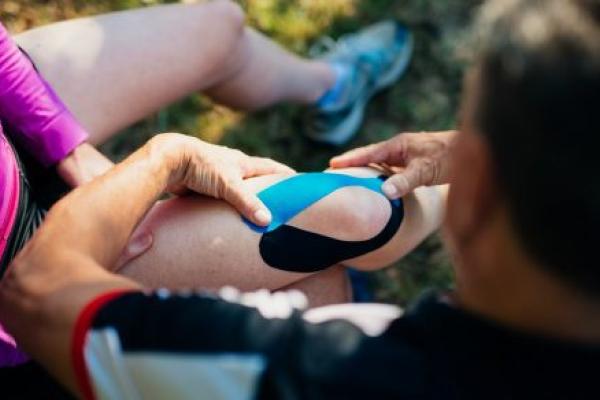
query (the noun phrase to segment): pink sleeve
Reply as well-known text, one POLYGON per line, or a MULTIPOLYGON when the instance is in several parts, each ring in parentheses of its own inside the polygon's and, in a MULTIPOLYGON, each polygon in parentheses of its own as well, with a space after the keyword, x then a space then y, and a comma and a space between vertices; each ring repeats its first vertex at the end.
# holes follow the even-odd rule
POLYGON ((49 166, 63 159, 76 147, 86 139, 88 135, 45 80, 38 74, 30 61, 20 50, 12 40, 4 27, 0 23, 0 117, 18 131, 18 136, 13 139, 18 141, 45 166, 49 166))

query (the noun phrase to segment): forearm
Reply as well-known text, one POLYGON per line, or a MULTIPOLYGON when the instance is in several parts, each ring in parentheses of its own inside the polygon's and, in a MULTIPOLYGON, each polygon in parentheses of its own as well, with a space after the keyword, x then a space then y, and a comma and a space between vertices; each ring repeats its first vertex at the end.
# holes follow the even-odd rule
MULTIPOLYGON (((109 292, 140 289, 139 285, 128 279, 109 273, 106 268, 114 264, 136 225, 160 195, 168 188, 183 187, 199 193, 220 197, 234 204, 250 219, 267 212, 261 208, 259 199, 243 189, 243 179, 252 176, 290 171, 289 169, 271 160, 250 157, 240 152, 203 142, 183 135, 167 134, 157 136, 141 149, 103 177, 75 190, 53 207, 43 225, 11 265, 0 285, 0 320, 31 355, 43 364, 62 381, 74 389, 74 372, 70 364, 69 345, 76 322, 86 318, 82 310, 96 298, 109 292)), ((261 218, 253 218, 256 223, 269 223, 261 218)), ((85 340, 85 329, 79 340, 85 340)))
POLYGON ((104 266, 111 266, 117 258, 135 226, 168 185, 172 174, 165 161, 167 154, 161 147, 160 138, 148 143, 109 173, 95 182, 77 189, 55 206, 50 212, 45 222, 45 232, 53 238, 53 248, 67 248, 75 252, 88 255, 97 263, 104 266), (64 225, 69 226, 68 231, 63 229, 64 225))
POLYGON ((50 212, 43 226, 11 265, 5 277, 0 284, 0 313, 3 322, 29 353, 48 367, 64 382, 74 382, 69 362, 69 342, 73 326, 80 311, 90 300, 105 292, 120 289, 134 289, 139 286, 124 278, 113 275, 101 268, 112 265, 119 255, 133 229, 151 205, 168 185, 172 170, 165 161, 165 155, 155 142, 140 150, 105 176, 91 184, 77 189, 58 203, 50 212))

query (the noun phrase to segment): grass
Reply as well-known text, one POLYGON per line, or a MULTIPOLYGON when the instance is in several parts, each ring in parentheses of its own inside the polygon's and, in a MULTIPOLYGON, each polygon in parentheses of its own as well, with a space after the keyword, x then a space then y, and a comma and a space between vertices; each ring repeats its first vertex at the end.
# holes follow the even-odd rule
MULTIPOLYGON (((383 140, 398 132, 448 129, 455 126, 464 66, 459 55, 467 50, 462 43, 474 11, 480 0, 241 0, 250 24, 291 50, 306 55, 311 44, 322 35, 336 37, 382 19, 395 18, 407 24, 415 35, 415 55, 407 74, 393 87, 374 98, 367 111, 365 122, 360 134, 347 148, 383 140)), ((119 159, 143 142, 155 131, 178 131, 241 149, 251 154, 271 157, 283 161, 301 171, 321 170, 326 167, 328 159, 340 151, 308 142, 299 134, 302 130, 302 108, 284 105, 251 115, 242 114, 215 104, 201 95, 194 95, 177 103, 131 128, 104 146, 103 150, 115 159, 119 159)), ((437 236, 425 242, 414 252, 390 268, 373 275, 377 299, 405 305, 426 287, 442 288, 452 286, 452 275, 449 261, 437 236)), ((72 0, 23 0, 0 2, 0 18, 15 32, 46 23, 78 16, 172 2, 147 0, 100 0, 94 1, 72 0)))

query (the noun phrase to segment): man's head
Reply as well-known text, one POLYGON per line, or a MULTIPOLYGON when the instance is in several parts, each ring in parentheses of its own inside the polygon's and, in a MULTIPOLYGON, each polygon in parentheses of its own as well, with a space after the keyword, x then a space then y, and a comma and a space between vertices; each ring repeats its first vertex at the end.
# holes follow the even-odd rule
POLYGON ((600 73, 600 0, 495 0, 483 6, 479 23, 481 45, 466 85, 461 134, 453 154, 452 186, 447 221, 448 231, 459 260, 459 281, 473 273, 471 263, 492 264, 500 259, 528 264, 587 297, 600 300, 600 255, 595 249, 600 243, 600 73))

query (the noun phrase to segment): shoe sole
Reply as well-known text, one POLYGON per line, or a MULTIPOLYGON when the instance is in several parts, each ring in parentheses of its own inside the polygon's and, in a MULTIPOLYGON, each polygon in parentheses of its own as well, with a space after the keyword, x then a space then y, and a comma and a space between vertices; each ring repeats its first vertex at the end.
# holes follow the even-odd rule
POLYGON ((365 110, 367 105, 373 96, 395 83, 406 70, 411 60, 414 46, 414 42, 412 33, 408 32, 407 42, 398 58, 390 70, 383 76, 379 79, 377 83, 363 98, 356 101, 350 114, 342 124, 332 131, 328 133, 326 138, 309 135, 309 137, 315 141, 336 146, 341 146, 347 143, 359 130, 363 120, 365 110))

